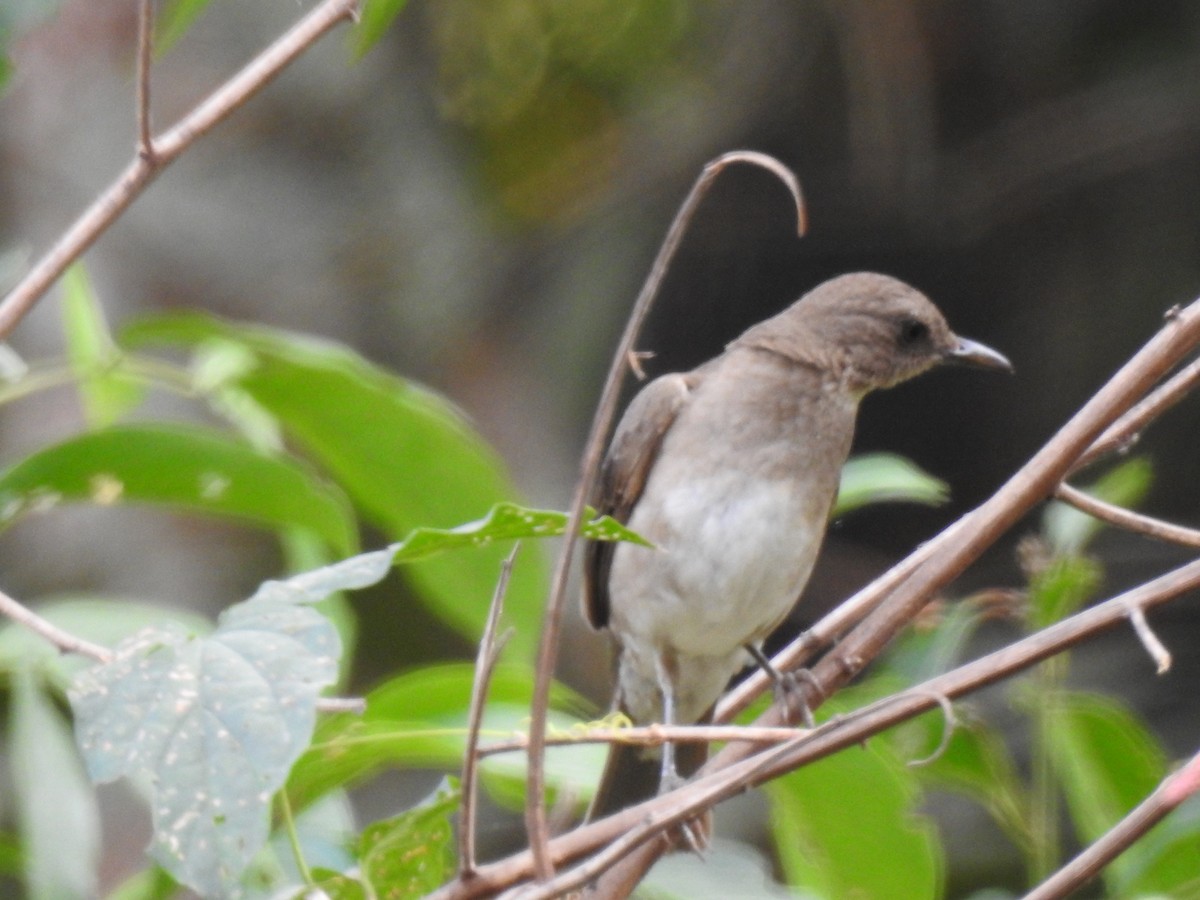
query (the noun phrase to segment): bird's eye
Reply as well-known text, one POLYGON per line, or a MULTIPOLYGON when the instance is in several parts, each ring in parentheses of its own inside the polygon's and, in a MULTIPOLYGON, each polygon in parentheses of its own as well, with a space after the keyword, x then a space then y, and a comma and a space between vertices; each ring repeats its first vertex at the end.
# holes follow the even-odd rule
POLYGON ((916 319, 906 318, 900 322, 899 339, 901 346, 910 346, 926 339, 929 333, 929 329, 926 323, 916 319))

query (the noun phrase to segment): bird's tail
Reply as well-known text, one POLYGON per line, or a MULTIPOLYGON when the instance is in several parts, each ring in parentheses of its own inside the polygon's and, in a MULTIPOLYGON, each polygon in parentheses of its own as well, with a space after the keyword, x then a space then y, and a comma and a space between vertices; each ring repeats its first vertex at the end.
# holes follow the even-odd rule
MULTIPOLYGON (((594 821, 654 797, 658 793, 661 771, 661 750, 650 750, 642 746, 614 743, 610 747, 605 767, 587 815, 587 821, 594 821)), ((687 778, 696 773, 706 762, 708 755, 708 743, 678 743, 676 747, 676 767, 680 776, 687 778)), ((710 708, 696 724, 708 724, 712 722, 713 708, 710 708)))

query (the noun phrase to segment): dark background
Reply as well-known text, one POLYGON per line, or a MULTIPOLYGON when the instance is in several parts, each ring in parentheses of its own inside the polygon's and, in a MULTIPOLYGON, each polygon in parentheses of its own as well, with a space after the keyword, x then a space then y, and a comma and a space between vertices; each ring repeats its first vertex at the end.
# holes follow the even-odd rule
MULTIPOLYGON (((901 452, 953 485, 953 503, 937 511, 901 506, 859 513, 836 525, 800 620, 809 618, 983 498, 1032 453, 1161 323, 1165 310, 1200 295, 1200 4, 1188 2, 870 0, 685 2, 681 0, 448 0, 411 3, 381 44, 353 66, 345 33, 334 35, 175 165, 86 258, 115 325, 154 308, 194 307, 339 339, 379 362, 449 393, 508 460, 530 503, 564 508, 603 372, 629 309, 676 208, 706 160, 735 147, 770 152, 797 171, 808 200, 811 234, 797 242, 785 192, 762 171, 730 169, 701 208, 640 344, 656 352, 651 373, 692 366, 829 275, 866 268, 895 274, 928 292, 958 331, 1005 351, 1018 369, 1013 377, 942 371, 865 403, 856 449, 901 452)), ((11 273, 44 248, 130 158, 133 129, 133 2, 75 0, 13 47, 16 74, 0 104, 0 263, 11 273)), ((68 510, 24 525, 0 539, 5 589, 27 600, 69 591, 104 591, 214 610, 241 597, 279 564, 267 541, 241 531, 134 510, 68 510)), ((299 14, 294 0, 215 3, 155 69, 155 122, 165 127, 299 14)), ((1158 681, 1130 635, 1112 635, 1079 661, 1078 681, 1125 691, 1180 755, 1196 745, 1195 602, 1160 617, 1179 664, 1158 681)), ((1186 402, 1153 427, 1140 446, 1157 470, 1147 510, 1185 523, 1198 521, 1197 403, 1186 402)), ((449 636, 412 648, 391 603, 364 601, 364 680, 421 658, 468 651, 449 636)), ((4 463, 79 427, 73 395, 5 408, 0 451, 4 463)), ((1178 555, 1133 538, 1102 541, 1112 590, 1156 571, 1178 555)), ((573 621, 565 677, 601 698, 605 690, 604 646, 573 621)), ((17 331, 12 345, 30 359, 58 352, 57 311, 46 301, 17 331)), ((1012 547, 1028 522, 954 589, 1020 584, 1012 547)))

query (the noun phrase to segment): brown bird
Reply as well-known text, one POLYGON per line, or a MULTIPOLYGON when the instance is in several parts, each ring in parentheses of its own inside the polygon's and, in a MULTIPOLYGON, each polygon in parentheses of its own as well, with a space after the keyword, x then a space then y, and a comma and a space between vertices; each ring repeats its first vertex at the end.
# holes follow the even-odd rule
MULTIPOLYGON (((760 646, 798 600, 816 559, 850 448, 859 401, 872 390, 891 387, 946 361, 1010 370, 1009 360, 989 347, 955 336, 934 304, 913 287, 885 275, 858 272, 824 282, 781 313, 750 328, 717 357, 689 372, 665 375, 648 383, 630 404, 616 430, 602 468, 595 506, 650 540, 654 549, 626 543, 590 543, 585 554, 584 603, 591 625, 611 630, 618 646, 616 705, 639 724, 707 722, 731 677, 754 659, 765 662, 760 646)), ((667 745, 659 752, 614 745, 589 816, 596 819, 677 786, 704 763, 708 748, 699 744, 667 745)))

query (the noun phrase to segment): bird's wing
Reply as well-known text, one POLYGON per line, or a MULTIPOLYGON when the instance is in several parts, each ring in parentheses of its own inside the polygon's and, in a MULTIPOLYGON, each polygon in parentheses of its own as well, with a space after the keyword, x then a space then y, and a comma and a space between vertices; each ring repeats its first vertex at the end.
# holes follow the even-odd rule
MULTIPOLYGON (((610 515, 621 523, 627 523, 634 506, 641 495, 665 434, 675 420, 701 376, 699 370, 690 373, 664 375, 647 384, 633 400, 619 423, 601 468, 599 483, 593 504, 601 515, 610 515)), ((608 580, 615 544, 607 541, 588 542, 584 557, 584 608, 587 619, 597 629, 606 627, 609 617, 608 580)))

